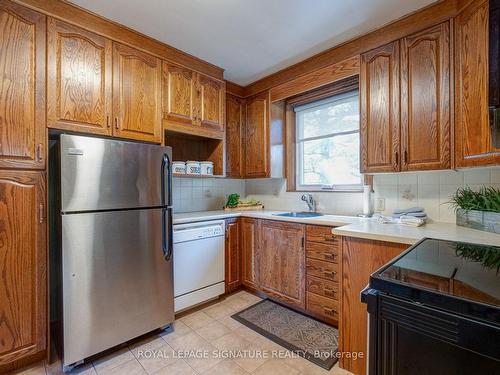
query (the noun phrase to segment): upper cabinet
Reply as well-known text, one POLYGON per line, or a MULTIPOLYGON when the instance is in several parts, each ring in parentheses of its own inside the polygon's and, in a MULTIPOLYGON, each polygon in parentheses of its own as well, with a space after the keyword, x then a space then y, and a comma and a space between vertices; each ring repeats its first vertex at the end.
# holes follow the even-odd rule
POLYGON ((361 55, 360 70, 361 144, 361 170, 366 173, 381 172, 393 172, 399 170, 400 115, 399 88, 399 40, 361 55))
POLYGON ((228 94, 226 97, 226 176, 233 178, 243 178, 243 164, 244 146, 242 137, 245 125, 245 100, 228 94))
POLYGON ((361 104, 362 171, 366 173, 407 171, 412 170, 446 169, 451 167, 451 89, 450 85, 451 79, 450 57, 451 53, 449 21, 366 53, 361 56, 360 90, 361 104))
POLYGON ((1 72, 0 97, 0 168, 15 168, 44 169, 46 164, 45 109, 45 80, 46 20, 45 16, 31 10, 7 1, 1 0, 0 5, 0 62, 1 72))
POLYGON ((198 76, 199 115, 199 120, 202 126, 212 128, 215 130, 224 131, 225 83, 207 76, 200 74, 198 76))
POLYGON ((246 121, 244 133, 245 154, 244 163, 244 176, 248 178, 269 177, 270 173, 269 122, 269 110, 270 102, 269 93, 265 92, 251 98, 247 99, 246 108, 246 121))
POLYGON ((112 95, 112 42, 102 37, 54 19, 49 19, 48 28, 48 73, 49 77, 47 91, 47 126, 51 128, 105 135, 111 135, 112 95))
POLYGON ((163 88, 164 92, 163 99, 163 118, 167 120, 192 125, 198 125, 198 115, 195 107, 196 89, 196 74, 192 70, 165 62, 163 62, 163 88))
POLYGON ((163 116, 165 129, 177 132, 213 138, 222 138, 224 129, 225 95, 225 83, 221 81, 180 66, 164 62, 163 67, 163 116))
POLYGON ((489 101, 488 82, 488 43, 489 23, 488 0, 475 0, 458 15, 455 20, 455 127, 455 166, 460 167, 467 167, 500 164, 500 149, 493 146, 488 110, 489 101))
POLYGON ((161 61, 157 58, 121 44, 114 43, 113 48, 113 98, 114 134, 120 137, 159 143, 162 141, 161 106, 161 61))
POLYGON ((448 21, 434 27, 402 39, 401 44, 401 157, 401 170, 447 169, 451 167, 450 146, 451 129, 450 74, 450 25, 448 21))

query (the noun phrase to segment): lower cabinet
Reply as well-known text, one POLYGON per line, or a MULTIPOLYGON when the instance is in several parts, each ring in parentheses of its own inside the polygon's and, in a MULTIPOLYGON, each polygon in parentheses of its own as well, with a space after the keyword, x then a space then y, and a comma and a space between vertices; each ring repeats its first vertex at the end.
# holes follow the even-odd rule
POLYGON ((241 255, 242 259, 241 266, 241 281, 243 285, 252 289, 256 288, 258 284, 258 266, 257 268, 258 257, 257 253, 258 249, 259 220, 250 218, 241 218, 240 237, 241 255))
POLYGON ((227 294, 239 288, 241 284, 241 272, 240 249, 240 223, 238 219, 228 219, 225 223, 225 290, 227 294))
POLYGON ((259 289, 270 296, 280 301, 301 308, 305 308, 305 261, 304 238, 305 233, 304 225, 267 220, 263 220, 260 227, 259 268, 259 289))
POLYGON ((45 172, 0 170, 0 317, 0 373, 8 372, 16 361, 28 361, 30 357, 39 357, 46 349, 47 332, 46 273, 47 262, 46 249, 46 223, 45 172))
POLYGON ((339 352, 364 353, 363 357, 345 356, 340 359, 340 367, 353 373, 363 375, 367 373, 366 359, 367 353, 367 332, 368 318, 366 306, 360 301, 360 293, 368 284, 370 274, 400 254, 410 245, 347 237, 342 237, 342 276, 341 280, 342 298, 339 326, 339 352))

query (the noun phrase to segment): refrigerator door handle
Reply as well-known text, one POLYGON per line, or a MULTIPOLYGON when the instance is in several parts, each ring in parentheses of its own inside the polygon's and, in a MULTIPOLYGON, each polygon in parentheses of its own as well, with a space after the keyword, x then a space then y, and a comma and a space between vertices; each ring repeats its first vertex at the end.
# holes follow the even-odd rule
POLYGON ((162 215, 162 249, 165 261, 170 261, 173 251, 173 237, 172 214, 172 208, 164 208, 162 215))
POLYGON ((172 205, 172 177, 171 162, 168 154, 164 154, 162 159, 161 172, 161 193, 162 205, 165 205, 169 207, 172 205), (167 185, 168 191, 166 191, 166 186, 167 185), (168 184, 165 183, 167 179, 168 184), (164 173, 166 169, 167 173, 164 173))

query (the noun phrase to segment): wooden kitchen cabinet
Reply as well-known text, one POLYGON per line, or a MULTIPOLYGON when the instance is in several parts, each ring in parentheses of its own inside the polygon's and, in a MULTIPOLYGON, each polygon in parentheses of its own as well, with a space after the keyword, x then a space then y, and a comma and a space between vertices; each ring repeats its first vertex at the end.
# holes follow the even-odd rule
POLYGON ((243 178, 243 167, 245 151, 244 152, 243 133, 245 126, 245 119, 246 113, 245 100, 229 94, 226 97, 226 177, 235 178, 243 178))
POLYGON ((241 242, 240 233, 240 223, 239 219, 227 219, 225 223, 226 228, 225 229, 225 292, 229 293, 239 288, 241 284, 241 255, 240 240, 241 242))
POLYGON ((0 94, 0 168, 44 169, 46 165, 45 96, 46 22, 45 16, 29 9, 5 0, 0 0, 0 65, 2 69, 1 75, 0 94))
POLYGON ((113 134, 118 137, 158 143, 162 143, 161 100, 161 61, 157 58, 127 46, 117 43, 113 43, 113 122, 114 129, 113 134))
POLYGON ((244 135, 245 152, 244 165, 244 174, 245 178, 254 178, 269 177, 270 173, 269 120, 269 110, 270 104, 269 91, 247 99, 246 108, 246 121, 244 135))
POLYGON ((304 238, 305 234, 304 225, 270 220, 262 220, 260 228, 259 265, 259 288, 271 297, 290 305, 301 308, 305 308, 305 257, 304 238))
POLYGON ((47 270, 46 243, 46 206, 45 173, 32 171, 10 171, 0 170, 0 273, 2 281, 0 283, 0 313, 2 322, 0 326, 0 372, 13 362, 35 356, 46 349, 47 331, 47 307, 46 274, 47 270))
POLYGON ((210 138, 221 138, 224 130, 225 116, 225 82, 174 64, 163 62, 163 112, 164 126, 166 130, 210 138))
POLYGON ((71 131, 102 135, 113 135, 112 124, 112 41, 105 38, 49 17, 48 26, 48 53, 47 68, 49 78, 47 88, 47 127, 71 131))
POLYGON ((347 237, 343 237, 342 244, 342 278, 341 282, 342 296, 341 311, 339 321, 339 351, 346 352, 363 352, 364 356, 358 359, 343 357, 339 360, 341 367, 355 374, 360 375, 366 374, 367 339, 367 309, 365 304, 361 303, 360 296, 361 291, 368 285, 370 275, 385 264, 403 252, 410 245, 347 237))
POLYGON ((439 25, 407 37, 401 40, 401 165, 402 171, 447 169, 451 167, 451 81, 451 72, 450 57, 451 53, 450 32, 450 22, 445 22, 439 25))
POLYGON ((455 118, 455 167, 468 167, 500 164, 500 148, 493 146, 489 117, 488 65, 489 23, 488 0, 474 0, 455 18, 455 118))
POLYGON ((241 220, 241 243, 240 241, 242 262, 241 271, 241 280, 243 285, 252 289, 256 289, 259 283, 258 266, 259 237, 260 221, 255 219, 243 217, 241 220))
POLYGON ((361 148, 361 169, 362 173, 391 172, 399 171, 400 157, 399 153, 400 135, 400 88, 399 83, 400 75, 399 71, 400 61, 400 42, 396 41, 360 55, 360 100, 361 122, 360 126, 361 148))

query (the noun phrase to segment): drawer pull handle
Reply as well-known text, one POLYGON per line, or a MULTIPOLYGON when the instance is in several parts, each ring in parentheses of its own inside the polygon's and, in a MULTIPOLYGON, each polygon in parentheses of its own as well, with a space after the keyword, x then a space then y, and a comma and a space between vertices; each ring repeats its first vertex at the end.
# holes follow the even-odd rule
POLYGON ((337 311, 335 309, 326 307, 327 306, 322 306, 323 310, 324 310, 325 314, 332 315, 338 314, 337 313, 337 311))
POLYGON ((336 291, 331 289, 324 288, 324 293, 326 294, 335 295, 336 293, 336 291))
POLYGON ((324 274, 325 276, 330 277, 335 277, 337 273, 338 272, 334 271, 329 272, 325 271, 324 274))
POLYGON ((336 254, 324 254, 324 257, 327 259, 335 260, 336 258, 336 254))

